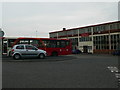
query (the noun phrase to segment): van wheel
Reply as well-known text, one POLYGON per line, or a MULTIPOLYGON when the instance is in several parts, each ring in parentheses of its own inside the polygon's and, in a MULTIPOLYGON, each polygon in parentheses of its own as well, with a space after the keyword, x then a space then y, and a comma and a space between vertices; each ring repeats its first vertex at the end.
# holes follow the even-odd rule
POLYGON ((45 56, 42 52, 39 56, 40 59, 44 59, 45 57, 45 56))
POLYGON ((56 52, 52 52, 52 56, 58 56, 58 53, 56 52))
POLYGON ((16 54, 12 57, 16 60, 18 60, 22 57, 18 54, 16 54))

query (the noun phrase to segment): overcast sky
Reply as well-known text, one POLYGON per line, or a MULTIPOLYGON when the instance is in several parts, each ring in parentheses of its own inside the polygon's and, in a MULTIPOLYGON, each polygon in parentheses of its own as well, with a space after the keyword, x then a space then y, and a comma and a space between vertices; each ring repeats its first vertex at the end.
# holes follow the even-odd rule
MULTIPOLYGON (((118 20, 118 3, 116 2, 6 2, 2 3, 2 29, 4 30, 5 34, 5 36, 28 36, 33 37, 37 35, 37 37, 49 37, 49 32, 62 30, 62 28, 66 28, 67 29, 80 27, 84 26, 93 25, 100 23, 104 23, 118 20)), ((0 5, 1 7, 1 3, 0 5)))

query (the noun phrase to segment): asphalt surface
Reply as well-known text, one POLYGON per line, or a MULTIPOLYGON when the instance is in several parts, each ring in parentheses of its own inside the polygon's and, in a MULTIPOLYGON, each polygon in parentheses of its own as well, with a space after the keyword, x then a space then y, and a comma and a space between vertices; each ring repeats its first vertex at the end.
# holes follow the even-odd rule
POLYGON ((5 88, 118 88, 118 80, 115 76, 116 72, 111 72, 111 70, 107 67, 118 67, 118 56, 102 55, 84 55, 78 54, 80 55, 70 55, 54 57, 47 57, 44 59, 33 59, 35 58, 30 59, 14 60, 11 58, 10 58, 3 56, 2 69, 2 87, 5 88))

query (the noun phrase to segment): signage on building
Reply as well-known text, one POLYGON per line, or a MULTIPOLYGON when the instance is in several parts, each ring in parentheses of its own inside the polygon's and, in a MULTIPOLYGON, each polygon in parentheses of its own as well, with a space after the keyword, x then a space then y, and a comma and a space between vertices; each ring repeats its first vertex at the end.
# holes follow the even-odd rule
POLYGON ((89 33, 85 33, 81 34, 81 37, 85 37, 89 36, 89 33))

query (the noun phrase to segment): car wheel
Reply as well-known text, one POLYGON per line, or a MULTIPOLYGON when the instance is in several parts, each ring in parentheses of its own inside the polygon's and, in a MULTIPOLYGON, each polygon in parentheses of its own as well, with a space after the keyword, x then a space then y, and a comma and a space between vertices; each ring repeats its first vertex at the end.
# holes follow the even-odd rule
POLYGON ((39 56, 40 59, 44 59, 45 57, 45 56, 42 52, 39 56))
POLYGON ((12 57, 16 60, 18 60, 22 57, 18 54, 16 54, 12 57))

